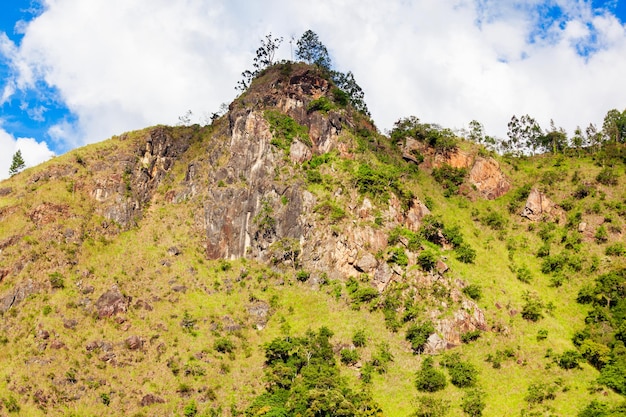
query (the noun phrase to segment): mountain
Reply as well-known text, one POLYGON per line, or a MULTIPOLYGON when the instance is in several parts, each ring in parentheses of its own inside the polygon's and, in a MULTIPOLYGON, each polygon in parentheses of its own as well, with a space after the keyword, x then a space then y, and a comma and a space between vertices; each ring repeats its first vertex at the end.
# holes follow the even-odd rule
POLYGON ((625 320, 626 297, 624 161, 588 151, 504 158, 443 128, 411 118, 401 119, 389 136, 381 135, 367 115, 351 106, 349 94, 335 86, 325 70, 304 64, 282 63, 266 68, 211 126, 157 126, 123 134, 66 154, 0 182, 0 360, 0 412, 9 415, 210 415, 381 415, 394 416, 487 415, 622 415, 626 387, 625 320))

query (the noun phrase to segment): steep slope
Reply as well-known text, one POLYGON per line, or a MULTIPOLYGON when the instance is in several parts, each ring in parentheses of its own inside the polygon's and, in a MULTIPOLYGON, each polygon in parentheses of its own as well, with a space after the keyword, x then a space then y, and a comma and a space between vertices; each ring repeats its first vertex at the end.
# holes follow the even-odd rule
MULTIPOLYGON (((584 326, 586 309, 575 299, 595 261, 581 256, 579 269, 566 265, 561 274, 541 273, 543 259, 535 256, 540 244, 551 243, 552 255, 571 244, 581 253, 603 255, 604 246, 623 241, 623 187, 590 182, 602 168, 582 158, 499 161, 467 142, 443 151, 408 134, 395 142, 379 134, 369 119, 354 109, 317 67, 286 63, 267 69, 230 107, 228 113, 210 126, 156 127, 129 133, 77 150, 12 177, 0 185, 0 312, 4 313, 0 339, 2 413, 20 410, 24 415, 165 415, 236 415, 254 403, 248 414, 272 411, 257 398, 272 386, 272 372, 266 349, 272 340, 291 340, 325 326, 333 332, 330 343, 348 387, 379 404, 384 415, 410 415, 430 401, 450 406, 449 415, 459 415, 468 389, 454 385, 436 393, 419 394, 414 377, 424 361, 422 352, 437 354, 438 368, 452 368, 448 348, 479 369, 478 384, 486 392, 484 416, 551 411, 554 415, 572 415, 596 398, 614 405, 619 397, 610 391, 590 391, 599 372, 584 362, 579 369, 560 369, 555 358, 574 347, 571 337, 584 326), (606 242, 596 243, 597 229, 610 222, 606 242), (581 184, 597 190, 597 196, 576 197, 581 184), (524 314, 530 301, 540 310, 536 322, 524 314), (551 397, 528 401, 532 386, 551 397), (571 169, 579 173, 577 182, 562 181, 571 169)), ((621 256, 606 256, 594 270, 593 275, 625 265, 621 256)))

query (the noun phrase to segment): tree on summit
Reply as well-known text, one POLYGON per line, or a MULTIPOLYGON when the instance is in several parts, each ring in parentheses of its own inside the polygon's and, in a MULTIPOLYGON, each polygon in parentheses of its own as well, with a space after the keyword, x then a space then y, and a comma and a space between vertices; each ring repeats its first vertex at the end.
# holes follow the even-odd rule
POLYGON ((282 42, 284 38, 273 38, 271 33, 266 35, 265 39, 261 40, 261 46, 256 51, 256 55, 253 61, 254 71, 246 70, 242 73, 243 79, 238 82, 235 88, 243 92, 249 87, 252 80, 261 73, 262 70, 272 65, 273 66, 275 54, 282 42))
POLYGON ((327 70, 330 70, 331 66, 331 60, 326 47, 321 42, 316 33, 309 29, 301 37, 297 42, 296 57, 310 64, 314 64, 327 70))
POLYGON ((13 155, 12 162, 12 163, 9 169, 9 175, 12 176, 14 175, 25 168, 25 162, 22 156, 21 150, 17 150, 17 152, 13 155))

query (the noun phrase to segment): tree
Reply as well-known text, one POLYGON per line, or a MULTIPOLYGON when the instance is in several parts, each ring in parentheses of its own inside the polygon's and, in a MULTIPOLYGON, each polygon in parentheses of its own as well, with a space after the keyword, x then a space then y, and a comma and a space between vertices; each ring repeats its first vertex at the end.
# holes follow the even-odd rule
POLYGON ((273 38, 271 33, 268 33, 265 38, 261 40, 261 46, 256 51, 256 55, 253 61, 253 71, 249 70, 242 72, 243 79, 239 81, 235 88, 241 91, 245 91, 250 85, 252 80, 261 73, 262 70, 272 65, 273 65, 276 52, 283 40, 283 38, 273 38))
POLYGON ((296 57, 303 60, 309 64, 314 64, 329 71, 331 67, 331 60, 326 47, 320 41, 317 34, 310 30, 307 30, 297 42, 296 57))
POLYGON ((25 168, 25 162, 22 156, 21 150, 17 150, 17 152, 13 155, 12 162, 12 163, 9 169, 9 175, 12 176, 16 174, 25 168))
POLYGON ((508 130, 507 135, 510 139, 509 145, 512 151, 517 154, 523 154, 524 150, 531 149, 533 154, 541 144, 542 132, 541 128, 534 118, 527 115, 522 116, 518 119, 514 114, 508 124, 508 130))
POLYGON ((364 93, 360 86, 356 82, 353 74, 350 70, 346 74, 336 71, 331 71, 331 76, 332 80, 338 88, 347 93, 354 108, 366 115, 371 116, 364 99, 364 93))
POLYGON ((619 143, 623 143, 626 139, 626 110, 620 113, 617 109, 610 109, 605 116, 603 123, 602 131, 607 140, 612 142, 619 143))
POLYGON ((468 138, 469 140, 479 144, 482 144, 485 140, 484 126, 479 122, 475 120, 469 121, 469 129, 468 138))

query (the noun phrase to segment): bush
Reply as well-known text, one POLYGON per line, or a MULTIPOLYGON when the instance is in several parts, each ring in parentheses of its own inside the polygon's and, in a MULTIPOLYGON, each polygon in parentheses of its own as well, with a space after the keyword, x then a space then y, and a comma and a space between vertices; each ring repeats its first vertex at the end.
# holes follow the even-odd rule
POLYGON ((557 387, 554 385, 550 385, 543 383, 533 383, 529 385, 525 399, 529 404, 535 404, 542 403, 547 400, 552 400, 556 397, 556 393, 557 387))
POLYGON ((524 265, 518 268, 517 269, 517 279, 525 283, 529 283, 532 281, 532 277, 530 269, 526 266, 524 265))
POLYGON ((605 254, 608 256, 622 256, 626 255, 626 246, 621 242, 617 242, 613 244, 606 247, 605 254))
POLYGON ((594 237, 597 243, 603 243, 607 241, 609 236, 607 231, 603 224, 599 226, 595 233, 594 237))
POLYGON ((431 271, 435 268, 437 261, 437 255, 429 250, 425 250, 420 253, 417 258, 417 263, 425 272, 431 271))
POLYGON ((359 354, 357 350, 355 349, 342 349, 340 352, 341 362, 346 365, 352 365, 359 361, 359 354))
POLYGON ((198 412, 196 402, 192 399, 184 408, 183 413, 185 417, 192 417, 196 416, 197 412, 198 412))
POLYGON ((62 289, 65 287, 64 283, 64 279, 63 275, 58 272, 54 272, 54 273, 49 274, 49 281, 53 289, 62 289))
POLYGON ((476 257, 476 251, 467 244, 464 243, 455 249, 457 259, 462 262, 469 264, 473 264, 476 257))
POLYGON ((317 99, 311 101, 307 107, 307 112, 310 113, 317 111, 322 111, 320 112, 326 113, 334 108, 333 104, 326 96, 322 96, 317 99))
POLYGON ((440 168, 434 168, 432 172, 433 178, 445 189, 449 190, 450 193, 456 193, 459 187, 463 182, 468 173, 466 168, 455 168, 447 164, 443 164, 440 168))
POLYGON ((367 340, 366 334, 365 334, 364 330, 357 330, 354 334, 352 338, 352 343, 357 347, 362 347, 366 346, 367 340))
POLYGON ((472 299, 476 301, 479 301, 482 296, 482 289, 480 285, 474 284, 470 284, 462 289, 462 292, 466 295, 472 299))
POLYGON ((309 279, 310 275, 310 272, 302 270, 299 270, 296 274, 296 279, 301 282, 305 282, 309 279))
POLYGON ((217 339, 216 339, 213 346, 215 350, 221 353, 230 353, 234 351, 235 347, 234 343, 229 339, 227 338, 222 337, 217 339))
POLYGON ((579 369, 580 367, 579 363, 582 359, 582 357, 578 351, 574 350, 569 350, 560 355, 557 359, 557 364, 563 369, 579 369))
POLYGON ((506 219, 498 212, 491 211, 485 215, 480 219, 480 222, 494 230, 503 230, 506 225, 506 219))
POLYGON ((417 372, 416 381, 415 381, 417 389, 422 392, 436 392, 444 389, 447 385, 444 373, 435 369, 433 364, 433 360, 430 356, 425 358, 421 369, 417 372))
POLYGON ((461 361, 461 360, 458 354, 452 354, 444 358, 443 364, 447 369, 450 376, 450 380, 452 384, 460 388, 472 387, 476 384, 478 375, 477 369, 470 363, 461 361))
POLYGON ((524 294, 525 303, 522 310, 521 314, 524 319, 535 322, 542 318, 543 318, 543 312, 544 304, 536 294, 527 293, 524 294))
POLYGON ((600 183, 608 186, 612 186, 617 185, 619 176, 613 169, 609 167, 605 167, 605 168, 601 170, 596 177, 596 181, 600 183))
POLYGON ((483 411, 486 406, 485 397, 485 393, 481 389, 477 388, 466 392, 466 393, 461 402, 461 408, 463 412, 472 417, 478 417, 482 416, 483 411))
POLYGON ((430 321, 418 324, 416 323, 413 324, 407 329, 405 337, 411 344, 412 349, 414 353, 422 353, 429 336, 435 332, 434 324, 430 321))
POLYGON ((449 401, 428 396, 421 396, 417 398, 417 408, 415 412, 410 417, 444 417, 448 412, 450 408, 450 404, 449 401))
POLYGON ((476 340, 480 338, 481 334, 480 330, 473 330, 475 331, 470 331, 466 332, 461 335, 461 341, 464 343, 469 343, 476 340))
POLYGON ((308 135, 308 128, 299 124, 292 118, 278 111, 272 110, 265 110, 264 115, 265 119, 268 121, 273 137, 271 144, 283 150, 288 151, 292 143, 294 138, 298 137, 301 141, 310 146, 312 145, 308 135))

